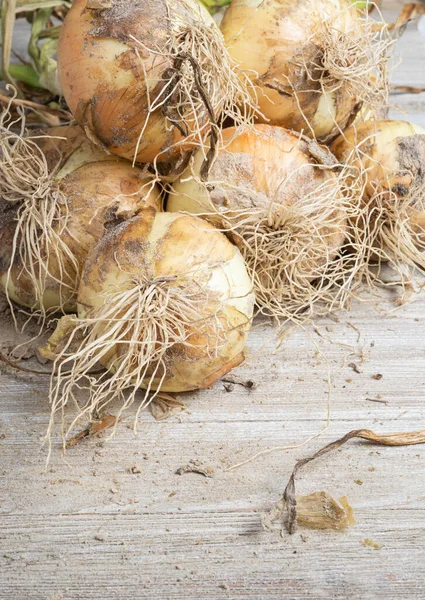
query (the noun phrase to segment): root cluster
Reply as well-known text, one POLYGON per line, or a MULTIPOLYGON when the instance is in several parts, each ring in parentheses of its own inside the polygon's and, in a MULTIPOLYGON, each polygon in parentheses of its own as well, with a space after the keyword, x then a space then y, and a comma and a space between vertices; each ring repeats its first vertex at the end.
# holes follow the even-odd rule
MULTIPOLYGON (((47 164, 46 158, 36 141, 46 135, 30 135, 25 128, 25 118, 22 111, 18 118, 12 119, 9 106, 0 116, 0 193, 4 214, 13 211, 14 230, 12 247, 8 262, 5 286, 5 291, 10 303, 9 288, 13 278, 14 287, 24 280, 28 281, 30 308, 45 316, 42 299, 50 280, 54 280, 59 286, 61 299, 68 298, 72 290, 71 282, 75 280, 75 273, 67 272, 71 269, 78 269, 78 262, 62 239, 67 228, 67 206, 65 198, 55 181, 56 170, 47 164), (66 271, 64 266, 65 262, 68 266, 66 271)), ((0 223, 0 227, 8 227, 7 222, 0 223)))
POLYGON ((63 432, 63 439, 82 417, 92 419, 116 398, 120 400, 119 415, 135 402, 137 393, 140 388, 144 389, 139 404, 136 417, 164 386, 175 364, 182 360, 192 361, 196 370, 197 353, 216 357, 226 340, 228 327, 220 310, 220 301, 199 282, 194 281, 193 277, 175 277, 151 280, 132 279, 125 290, 108 294, 100 308, 91 310, 86 317, 75 319, 70 334, 68 324, 64 322, 64 340, 56 336, 56 348, 50 347, 49 352, 56 352, 55 375, 51 383, 52 418, 49 429, 53 426, 56 413, 61 412, 72 400, 77 408, 77 415, 67 430, 63 432), (99 363, 108 369, 104 374, 95 376, 90 374, 99 367, 99 363))
POLYGON ((137 157, 138 149, 152 114, 160 109, 168 121, 171 128, 175 128, 183 138, 171 147, 164 149, 154 161, 155 165, 162 154, 168 153, 174 146, 182 151, 199 148, 204 152, 203 175, 205 179, 214 156, 217 143, 220 138, 222 124, 227 119, 231 119, 235 126, 246 126, 253 121, 257 109, 254 88, 247 74, 241 72, 227 50, 220 29, 193 18, 189 22, 177 20, 168 7, 169 29, 171 33, 165 47, 148 47, 133 36, 130 36, 138 54, 144 73, 148 98, 148 108, 144 124, 140 133, 134 156, 137 157), (146 52, 155 56, 158 62, 172 63, 172 67, 165 70, 162 76, 162 89, 154 98, 149 91, 148 74, 145 70, 142 54, 146 52), (210 141, 206 145, 206 137, 210 135, 210 141))

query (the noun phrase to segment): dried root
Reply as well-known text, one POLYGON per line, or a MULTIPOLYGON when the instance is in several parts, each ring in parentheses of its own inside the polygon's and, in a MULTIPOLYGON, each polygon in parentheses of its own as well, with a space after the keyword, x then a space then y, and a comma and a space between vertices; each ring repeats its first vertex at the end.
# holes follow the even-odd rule
POLYGON ((359 275, 365 280, 367 290, 376 296, 382 286, 401 286, 402 293, 398 303, 404 303, 423 287, 423 283, 416 280, 415 271, 425 272, 425 178, 422 164, 425 153, 425 135, 414 132, 414 128, 407 123, 392 121, 379 121, 375 124, 365 125, 348 131, 335 142, 334 151, 357 171, 356 182, 362 186, 359 194, 362 199, 358 216, 350 222, 351 230, 363 255, 362 264, 359 269, 359 275), (388 264, 395 273, 388 279, 388 270, 383 268, 388 264))
POLYGON ((388 28, 384 27, 377 29, 376 23, 365 13, 362 19, 358 19, 352 29, 344 31, 335 23, 345 15, 328 18, 323 25, 323 31, 313 40, 322 50, 321 60, 310 65, 304 64, 311 80, 319 83, 323 93, 337 93, 344 85, 348 93, 370 109, 380 109, 388 104, 388 82, 389 78, 388 63, 395 40, 389 35, 388 28))
POLYGON ((147 47, 139 40, 131 36, 144 70, 143 54, 156 55, 158 61, 173 65, 162 73, 163 84, 160 93, 155 97, 150 97, 149 88, 148 73, 144 71, 148 96, 148 109, 134 155, 135 161, 149 120, 154 113, 161 110, 169 124, 169 128, 175 129, 182 137, 169 147, 163 148, 154 161, 154 166, 175 148, 181 152, 201 148, 204 153, 204 163, 201 176, 206 179, 221 133, 221 126, 227 118, 236 126, 246 126, 253 121, 257 109, 254 88, 247 74, 239 70, 225 47, 222 35, 218 28, 199 19, 179 20, 168 6, 168 15, 170 36, 164 47, 147 47), (204 143, 209 135, 208 144, 204 143))
POLYGON ((78 263, 63 240, 68 218, 66 201, 64 195, 55 183, 56 169, 49 166, 43 152, 36 141, 49 136, 41 135, 31 135, 26 131, 24 112, 15 120, 11 117, 10 106, 0 115, 0 235, 3 239, 3 247, 0 252, 1 282, 9 302, 16 299, 45 318, 47 303, 45 297, 49 281, 53 280, 59 284, 60 305, 51 308, 62 310, 71 293, 78 263), (11 222, 16 224, 11 242, 6 238, 11 235, 11 222))
POLYGON ((287 207, 270 205, 269 214, 265 215, 258 211, 251 211, 227 217, 227 230, 240 249, 253 279, 259 311, 264 315, 275 318, 284 323, 288 321, 302 322, 320 314, 326 314, 347 305, 352 295, 353 284, 358 280, 356 273, 357 268, 356 255, 353 251, 354 239, 350 240, 346 222, 357 214, 357 207, 352 200, 352 189, 345 198, 342 189, 332 180, 327 180, 313 192, 305 196, 302 203, 287 207))
POLYGON ((404 197, 395 191, 395 188, 383 190, 380 186, 368 201, 365 207, 362 227, 364 231, 364 243, 368 256, 364 264, 363 277, 367 283, 368 289, 376 290, 376 286, 401 286, 402 293, 398 303, 404 304, 425 285, 417 281, 415 277, 415 271, 425 272, 425 185, 421 184, 411 189, 404 197), (387 263, 396 274, 396 278, 388 280, 385 276, 383 268, 387 263))
POLYGON ((294 62, 305 74, 305 82, 301 88, 289 78, 286 85, 288 93, 294 97, 299 110, 303 115, 306 126, 314 137, 318 136, 322 142, 328 143, 349 126, 356 119, 380 118, 389 106, 389 66, 397 36, 390 33, 390 26, 378 24, 365 11, 362 17, 353 18, 354 7, 350 6, 336 15, 329 17, 323 21, 319 33, 314 33, 306 42, 300 53, 295 57, 294 62), (303 99, 307 92, 314 95, 320 94, 322 99, 313 118, 308 115, 308 110, 303 99), (323 128, 321 123, 330 121, 334 125, 323 128))
MULTIPOLYGON (((258 311, 283 325, 290 321, 299 324, 317 316, 348 306, 357 286, 364 259, 362 241, 357 232, 347 225, 361 215, 359 182, 353 175, 355 169, 339 165, 330 153, 320 157, 310 145, 301 141, 302 154, 290 137, 292 150, 287 151, 287 156, 294 155, 294 162, 283 169, 284 175, 276 175, 272 162, 253 163, 254 150, 244 141, 240 149, 221 153, 214 165, 207 184, 199 176, 197 159, 170 191, 167 209, 171 211, 188 211, 204 218, 223 231, 240 250, 253 283, 258 311), (264 177, 264 185, 254 178, 264 177)), ((314 144, 319 152, 324 152, 320 146, 314 144)), ((284 131, 273 127, 273 133, 277 132, 284 131)))
POLYGON ((155 397, 160 390, 173 391, 173 368, 183 361, 192 363, 192 368, 196 370, 199 357, 216 358, 226 341, 229 327, 220 309, 220 303, 204 286, 189 276, 151 280, 131 279, 125 290, 108 294, 100 308, 91 310, 86 317, 74 319, 74 326, 71 332, 65 322, 65 342, 60 333, 42 353, 49 357, 56 355, 50 393, 52 413, 48 436, 51 432, 57 412, 63 413, 66 406, 73 401, 77 409, 77 413, 71 424, 63 432, 63 440, 83 417, 93 421, 114 399, 120 402, 117 421, 125 410, 134 403, 139 389, 145 390, 138 405, 135 423, 138 415, 155 397), (94 369, 100 363, 108 369, 99 377, 90 376, 94 369))

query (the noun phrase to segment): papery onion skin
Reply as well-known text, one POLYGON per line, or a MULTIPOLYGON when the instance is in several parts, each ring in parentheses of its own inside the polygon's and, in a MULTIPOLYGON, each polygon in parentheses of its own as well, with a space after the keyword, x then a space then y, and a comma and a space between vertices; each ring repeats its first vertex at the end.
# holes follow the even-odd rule
POLYGON ((313 63, 320 65, 321 57, 320 43, 313 37, 321 34, 326 19, 333 18, 333 26, 336 30, 353 35, 354 39, 361 40, 361 31, 359 27, 359 13, 352 0, 234 0, 225 13, 221 28, 230 52, 241 68, 252 72, 251 78, 257 87, 259 109, 267 123, 303 132, 325 142, 329 141, 350 124, 361 107, 361 103, 343 82, 335 91, 321 91, 319 81, 313 81, 302 64, 304 59, 313 72, 313 63))
MULTIPOLYGON (((217 294, 220 301, 220 320, 224 326, 225 343, 215 353, 214 348, 216 331, 212 325, 208 329, 211 334, 200 333, 201 325, 194 322, 189 331, 189 345, 170 345, 166 355, 167 371, 161 385, 161 390, 175 392, 206 388, 244 360, 244 348, 252 317, 254 301, 252 286, 239 251, 229 242, 225 236, 200 219, 186 215, 154 212, 146 209, 140 215, 108 233, 92 251, 89 255, 81 282, 78 300, 78 313, 80 318, 94 318, 108 300, 108 294, 132 285, 133 278, 153 282, 170 280, 170 285, 177 284, 187 274, 189 280, 202 285, 213 295, 217 294)), ((118 344, 100 361, 112 370, 121 350, 118 344)), ((142 387, 152 386, 155 390, 160 382, 156 379, 143 383, 142 387)))
POLYGON ((41 250, 48 274, 42 299, 37 297, 33 279, 24 267, 19 250, 13 254, 13 246, 19 202, 14 207, 3 201, 0 207, 0 285, 10 299, 20 305, 36 310, 59 310, 70 313, 76 309, 76 291, 81 270, 89 250, 105 231, 105 224, 109 221, 132 216, 145 206, 152 206, 161 211, 160 191, 141 176, 141 170, 120 159, 106 154, 91 143, 78 126, 52 128, 43 133, 38 143, 45 156, 47 164, 52 171, 51 190, 60 189, 67 204, 57 207, 61 216, 54 227, 61 230, 60 238, 70 255, 56 246, 56 253, 50 240, 41 250), (78 265, 76 272, 75 260, 78 265))
MULTIPOLYGON (((162 107, 148 115, 149 108, 158 97, 167 95, 166 87, 173 72, 174 62, 168 47, 174 28, 182 24, 188 26, 196 20, 205 27, 217 27, 207 10, 196 0, 162 0, 134 2, 130 0, 115 0, 104 9, 90 8, 90 0, 75 0, 62 27, 59 43, 59 77, 65 98, 77 121, 95 143, 113 153, 128 159, 135 158, 138 162, 167 161, 181 151, 182 147, 175 147, 176 143, 182 140, 182 135, 166 116, 162 107), (143 129, 143 136, 138 139, 143 129)), ((202 127, 209 120, 205 109, 202 114, 197 116, 202 127)), ((191 116, 189 123, 193 129, 197 126, 191 116)))
POLYGON ((365 198, 369 198, 379 191, 392 189, 395 194, 401 197, 406 196, 410 190, 421 185, 425 184, 425 129, 419 126, 405 121, 389 120, 371 121, 351 127, 335 140, 331 147, 332 152, 342 161, 347 161, 360 170, 365 179, 365 198))

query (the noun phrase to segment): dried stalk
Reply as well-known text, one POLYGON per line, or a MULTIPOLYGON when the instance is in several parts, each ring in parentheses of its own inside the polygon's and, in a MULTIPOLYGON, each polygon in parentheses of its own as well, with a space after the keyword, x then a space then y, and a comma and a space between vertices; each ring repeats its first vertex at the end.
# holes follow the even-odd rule
POLYGON ((305 458, 297 462, 291 475, 282 497, 274 506, 266 516, 268 522, 271 523, 278 520, 283 520, 287 530, 291 535, 296 531, 297 517, 297 502, 295 490, 295 478, 297 474, 305 465, 326 454, 339 448, 353 438, 358 438, 366 440, 378 445, 389 446, 405 446, 425 443, 425 430, 420 430, 411 432, 397 433, 393 433, 382 435, 366 429, 360 429, 351 431, 341 438, 327 445, 321 449, 312 456, 305 458))

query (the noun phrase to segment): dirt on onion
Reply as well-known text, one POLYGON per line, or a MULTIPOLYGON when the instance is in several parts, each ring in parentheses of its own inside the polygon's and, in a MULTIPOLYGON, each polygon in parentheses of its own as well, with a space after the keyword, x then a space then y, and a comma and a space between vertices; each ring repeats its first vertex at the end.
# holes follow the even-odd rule
POLYGON ((76 119, 93 142, 119 156, 139 162, 167 162, 177 158, 188 149, 203 145, 205 137, 212 132, 215 137, 220 135, 219 123, 228 116, 236 122, 243 122, 252 117, 255 107, 247 90, 249 79, 238 71, 225 46, 222 35, 210 14, 198 0, 159 0, 135 3, 131 0, 116 0, 112 3, 106 1, 76 0, 63 24, 59 45, 59 77, 65 98, 76 119))

